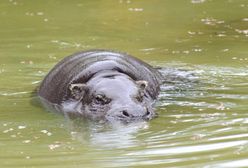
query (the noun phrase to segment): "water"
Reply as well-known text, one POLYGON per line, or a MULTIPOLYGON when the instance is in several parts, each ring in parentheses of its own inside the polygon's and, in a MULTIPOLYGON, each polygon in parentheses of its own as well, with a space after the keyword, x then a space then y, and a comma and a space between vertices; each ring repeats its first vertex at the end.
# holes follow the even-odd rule
POLYGON ((177 0, 173 1, 165 0, 147 1, 122 0, 96 1, 47 1, 4 0, 0 2, 0 104, 0 167, 130 167, 200 167, 204 168, 221 167, 248 167, 248 141, 248 53, 247 49, 248 35, 248 0, 177 0), (164 67, 161 71, 167 75, 168 82, 163 86, 157 105, 157 110, 159 117, 147 123, 134 123, 130 125, 121 125, 105 126, 100 124, 83 122, 72 123, 60 115, 52 113, 46 111, 37 104, 34 91, 47 72, 63 57, 75 52, 95 48, 109 49, 127 52, 157 67, 164 67))

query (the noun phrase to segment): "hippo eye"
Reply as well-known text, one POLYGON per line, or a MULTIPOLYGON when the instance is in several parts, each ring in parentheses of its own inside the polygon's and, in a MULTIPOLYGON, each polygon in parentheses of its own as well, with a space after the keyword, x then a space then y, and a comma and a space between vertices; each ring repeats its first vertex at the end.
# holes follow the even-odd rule
POLYGON ((137 101, 139 102, 143 102, 143 95, 138 95, 136 98, 137 101))
POLYGON ((102 95, 98 94, 100 95, 96 95, 95 98, 95 103, 97 104, 101 104, 102 105, 110 103, 110 98, 109 100, 106 96, 102 95))
POLYGON ((139 96, 136 97, 136 98, 139 102, 143 102, 143 97, 139 96))

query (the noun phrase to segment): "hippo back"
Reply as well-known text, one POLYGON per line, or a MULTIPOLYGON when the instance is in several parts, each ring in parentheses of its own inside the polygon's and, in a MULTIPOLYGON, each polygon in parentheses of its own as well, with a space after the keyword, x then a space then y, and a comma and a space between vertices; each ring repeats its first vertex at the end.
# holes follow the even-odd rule
POLYGON ((74 54, 65 58, 58 63, 48 74, 42 82, 39 89, 38 94, 42 98, 54 104, 59 104, 68 99, 70 95, 69 94, 69 85, 73 83, 86 83, 92 76, 101 71, 106 70, 114 70, 126 74, 136 81, 139 80, 146 80, 148 83, 147 91, 154 100, 158 95, 162 78, 161 74, 157 70, 153 68, 148 64, 136 58, 126 54, 122 53, 108 51, 102 50, 93 50, 91 51, 87 51, 74 54))

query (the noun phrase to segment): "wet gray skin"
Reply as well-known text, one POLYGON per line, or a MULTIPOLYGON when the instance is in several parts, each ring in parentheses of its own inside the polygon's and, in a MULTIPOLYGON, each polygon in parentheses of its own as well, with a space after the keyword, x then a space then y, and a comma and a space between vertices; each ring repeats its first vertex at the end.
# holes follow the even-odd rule
POLYGON ((77 117, 81 116, 92 120, 117 121, 122 121, 127 122, 141 120, 149 120, 155 117, 156 113, 154 112, 153 105, 159 93, 159 87, 162 78, 159 72, 144 62, 126 54, 100 50, 94 50, 75 54, 62 60, 50 71, 41 84, 38 94, 44 105, 50 109, 62 112, 67 115, 77 117))

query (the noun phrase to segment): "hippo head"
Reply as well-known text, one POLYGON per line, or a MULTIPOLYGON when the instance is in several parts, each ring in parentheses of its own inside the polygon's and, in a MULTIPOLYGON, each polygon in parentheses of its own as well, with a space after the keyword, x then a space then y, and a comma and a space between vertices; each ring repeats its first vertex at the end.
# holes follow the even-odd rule
POLYGON ((129 122, 135 120, 148 120, 152 119, 156 115, 152 107, 153 101, 147 92, 146 89, 149 84, 145 81, 142 80, 136 81, 129 77, 128 75, 116 72, 112 72, 99 73, 92 77, 88 82, 83 84, 79 83, 71 84, 69 88, 74 101, 78 101, 77 112, 91 119, 96 120, 102 120, 113 121, 117 120, 120 121, 129 122))

